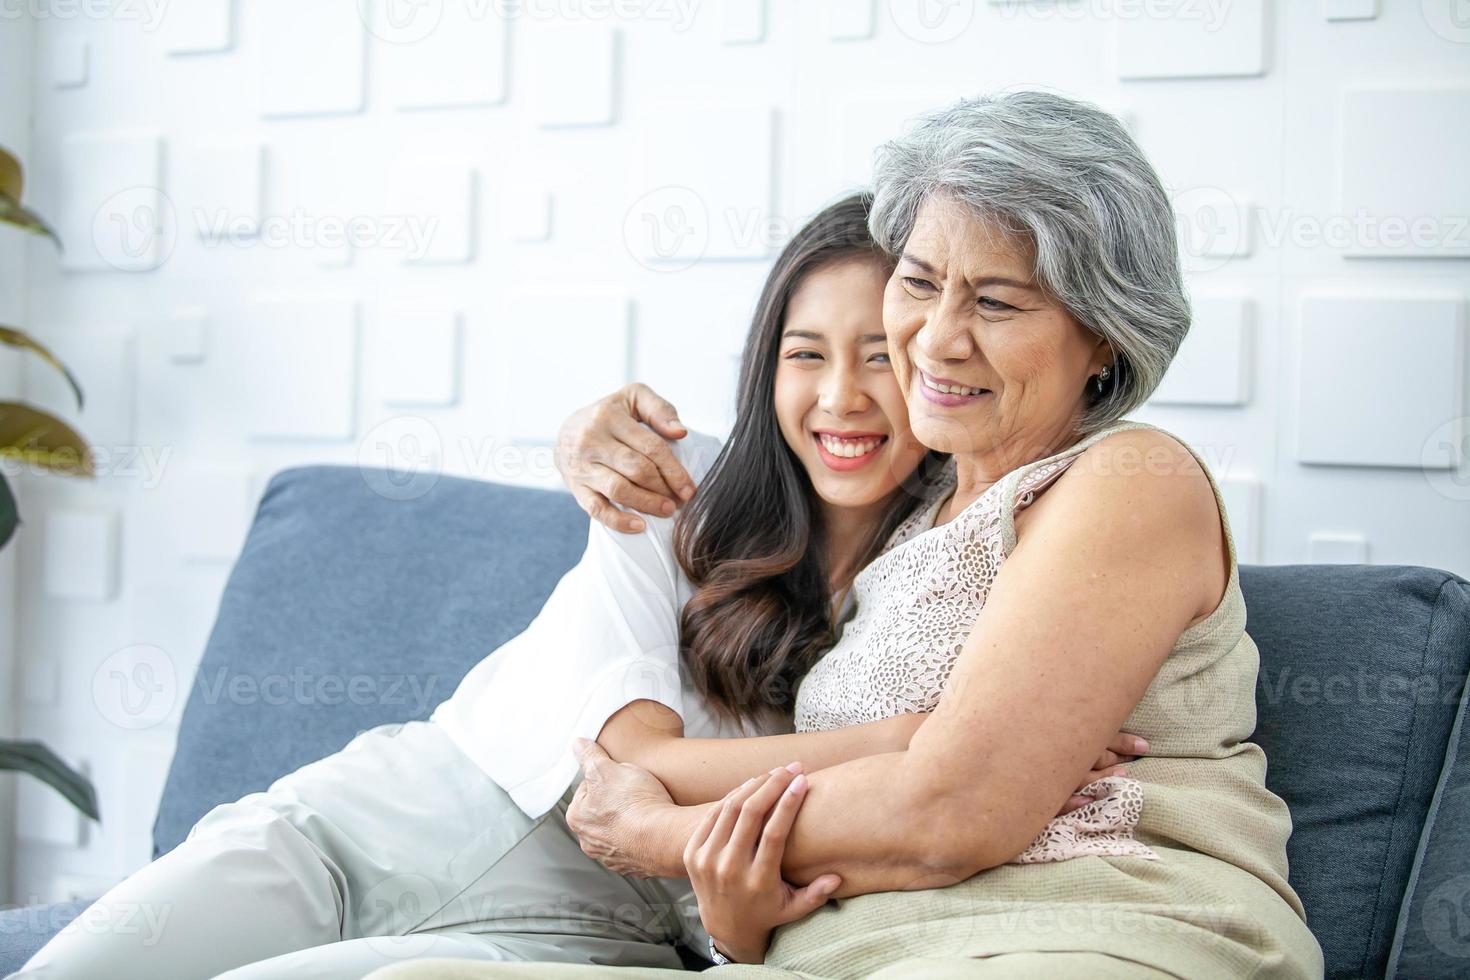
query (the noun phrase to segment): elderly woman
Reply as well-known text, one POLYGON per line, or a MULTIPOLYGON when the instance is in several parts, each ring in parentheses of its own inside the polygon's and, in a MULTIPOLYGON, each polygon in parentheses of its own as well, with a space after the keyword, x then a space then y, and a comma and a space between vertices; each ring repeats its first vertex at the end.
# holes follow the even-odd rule
MULTIPOLYGON (((825 729, 915 711, 933 711, 906 747, 797 776, 778 770, 705 807, 677 807, 646 774, 590 748, 572 820, 586 848, 622 871, 692 876, 705 922, 725 956, 765 961, 741 975, 780 977, 1156 977, 1321 976, 1323 959, 1287 877, 1288 809, 1265 785, 1266 758, 1252 743, 1258 652, 1247 633, 1235 551, 1217 484, 1194 452, 1163 431, 1124 419, 1158 384, 1189 326, 1169 202, 1155 171, 1113 116, 1060 96, 1026 91, 959 102, 881 150, 870 224, 876 240, 898 258, 883 299, 889 351, 918 439, 953 456, 954 470, 854 582, 857 611, 834 648, 804 678, 795 701, 798 730, 825 729), (1152 753, 1128 767, 1141 786, 1136 837, 1153 852, 1008 865, 1048 823, 1108 735, 1121 728, 1147 738, 1152 753), (840 878, 834 902, 780 929, 783 894, 830 874, 840 878)), ((376 977, 581 977, 599 968, 425 963, 382 970, 376 977)))

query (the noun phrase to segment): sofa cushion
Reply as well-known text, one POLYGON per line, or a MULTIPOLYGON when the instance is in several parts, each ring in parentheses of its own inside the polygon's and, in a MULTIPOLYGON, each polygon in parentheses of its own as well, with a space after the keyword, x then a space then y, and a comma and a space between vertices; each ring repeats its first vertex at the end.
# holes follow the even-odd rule
MULTIPOLYGON (((1358 978, 1385 975, 1402 901, 1459 709, 1470 652, 1470 585, 1453 575, 1425 568, 1382 566, 1246 566, 1240 571, 1248 612, 1247 630, 1261 649, 1261 667, 1257 689, 1258 727, 1253 739, 1267 751, 1269 787, 1289 804, 1295 829, 1288 845, 1291 881, 1307 909, 1309 924, 1323 944, 1328 977, 1358 978)), ((1450 968, 1409 975, 1454 975, 1468 966, 1464 960, 1450 968)), ((1463 847, 1453 861, 1463 871, 1470 856, 1463 847)))
POLYGON ((389 721, 426 718, 478 661, 526 626, 559 579, 585 550, 587 521, 569 494, 444 476, 429 485, 393 482, 385 471, 315 466, 284 470, 271 480, 231 575, 182 718, 176 750, 154 827, 154 857, 181 843, 194 823, 214 806, 268 787, 274 779, 341 748, 358 732, 389 721))
POLYGON ((81 900, 0 910, 0 978, 16 972, 51 938, 92 904, 92 900, 81 900))

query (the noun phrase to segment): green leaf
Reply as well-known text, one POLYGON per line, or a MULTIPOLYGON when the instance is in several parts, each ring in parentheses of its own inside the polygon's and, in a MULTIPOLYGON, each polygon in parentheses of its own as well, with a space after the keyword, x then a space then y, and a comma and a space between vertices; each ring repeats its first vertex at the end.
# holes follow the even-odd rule
POLYGON ((0 222, 7 223, 50 239, 60 248, 61 244, 58 236, 43 220, 7 194, 0 193, 0 222))
POLYGON ((25 772, 53 787, 83 814, 95 821, 100 820, 94 787, 88 779, 67 764, 45 745, 37 741, 6 740, 0 740, 0 769, 25 772))
POLYGON ((81 388, 75 378, 67 368, 52 352, 26 333, 15 328, 0 325, 0 343, 34 352, 64 375, 76 398, 78 409, 83 408, 83 396, 81 388))
POLYGON ((64 475, 93 476, 95 472, 91 452, 85 441, 69 425, 44 412, 20 402, 0 402, 0 456, 14 458, 64 475))
POLYGON ((20 522, 16 503, 13 493, 3 475, 0 475, 0 549, 9 541, 20 522))

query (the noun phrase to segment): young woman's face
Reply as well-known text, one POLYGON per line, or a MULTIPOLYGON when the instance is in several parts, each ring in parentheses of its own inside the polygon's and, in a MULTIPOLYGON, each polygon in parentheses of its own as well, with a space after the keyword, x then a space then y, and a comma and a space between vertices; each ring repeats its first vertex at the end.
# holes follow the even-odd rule
POLYGON ((775 406, 782 435, 805 469, 818 496, 827 504, 847 508, 868 508, 881 504, 917 466, 927 451, 910 433, 905 402, 891 368, 882 320, 882 301, 889 270, 873 259, 858 257, 833 261, 807 274, 795 288, 786 310, 775 378, 775 406))

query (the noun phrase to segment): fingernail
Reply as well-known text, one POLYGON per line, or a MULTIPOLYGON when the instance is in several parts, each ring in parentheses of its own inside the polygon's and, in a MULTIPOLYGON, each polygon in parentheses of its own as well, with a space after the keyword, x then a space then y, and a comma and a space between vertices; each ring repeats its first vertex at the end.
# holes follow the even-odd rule
POLYGON ((660 503, 660 510, 663 515, 668 516, 672 515, 675 509, 675 506, 673 502, 668 500, 662 500, 660 503))
POLYGON ((668 422, 669 426, 682 429, 686 428, 678 417, 673 417, 668 422))
POLYGON ((1146 753, 1149 749, 1149 744, 1147 740, 1140 737, 1135 739, 1137 752, 1140 753, 1146 753))
POLYGON ((801 772, 801 763, 795 761, 789 764, 784 768, 793 773, 797 773, 801 772))
POLYGON ((629 525, 634 532, 641 532, 645 527, 644 522, 640 519, 635 518, 630 520, 629 525))
POLYGON ((777 767, 770 770, 769 774, 774 776, 775 775, 779 775, 787 771, 785 767, 777 767))
POLYGON ((806 790, 808 784, 805 774, 798 774, 788 787, 786 792, 793 793, 800 793, 806 790))
POLYGON ((695 489, 692 485, 685 484, 680 490, 679 493, 682 499, 686 501, 690 499, 694 495, 695 489))

